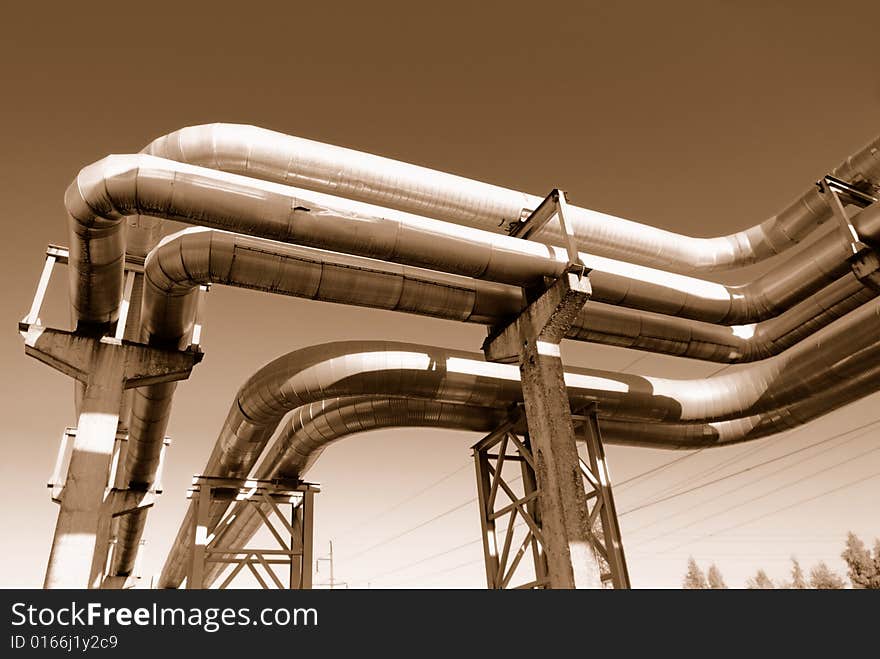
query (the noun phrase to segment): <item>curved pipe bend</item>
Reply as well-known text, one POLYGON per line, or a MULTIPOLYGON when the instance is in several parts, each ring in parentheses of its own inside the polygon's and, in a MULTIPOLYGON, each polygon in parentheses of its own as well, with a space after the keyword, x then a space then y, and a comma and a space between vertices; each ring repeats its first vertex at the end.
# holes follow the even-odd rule
MULTIPOLYGON (((210 230, 188 230, 167 239, 150 254, 145 265, 145 286, 141 316, 145 340, 176 345, 189 330, 195 298, 191 295, 201 283, 221 283, 284 294, 492 324, 521 309, 524 303, 520 289, 351 257, 210 230)), ((135 390, 129 426, 130 441, 126 459, 126 476, 131 486, 143 486, 154 481, 161 444, 166 431, 175 385, 171 383, 135 390)), ((142 528, 144 515, 128 516, 120 522, 120 543, 114 565, 119 573, 128 573, 142 528)), ((636 313, 590 303, 569 333, 576 338, 587 331, 594 335, 597 318, 601 324, 603 311, 613 330, 621 312, 636 313)), ((643 313, 630 320, 648 334, 647 346, 674 345, 675 331, 659 322, 654 326, 663 332, 662 343, 651 337, 651 317, 643 313)), ((780 340, 812 327, 797 320, 812 313, 810 305, 788 320, 795 329, 780 340)), ((735 338, 728 328, 710 326, 701 328, 711 334, 735 338)), ((691 344, 721 355, 727 348, 693 340, 691 344)), ((692 339, 700 333, 693 326, 682 329, 692 339)), ((851 335, 850 325, 857 321, 846 320, 846 327, 837 332, 851 335)), ((852 304, 853 296, 829 309, 852 304)), ((730 386, 744 390, 736 380, 730 386)), ((702 383, 691 382, 698 392, 702 383)), ((627 341, 618 334, 614 342, 627 341)), ((827 319, 833 318, 834 311, 828 311, 827 319)), ((719 415, 734 413, 721 409, 719 415)))
MULTIPOLYGON (((252 471, 256 478, 303 478, 328 445, 352 435, 376 429, 394 427, 428 427, 489 433, 507 418, 506 407, 457 404, 427 399, 362 397, 338 397, 302 406, 293 410, 279 426, 275 441, 264 453, 259 465, 252 471)), ((866 389, 880 390, 880 364, 856 377, 838 382, 811 399, 798 401, 784 410, 710 424, 652 424, 605 420, 600 424, 603 436, 607 443, 639 446, 687 449, 736 443, 752 440, 796 428, 826 413, 839 408, 861 397, 866 389)), ((189 507, 161 572, 160 587, 179 587, 186 572, 186 562, 190 549, 190 534, 193 510, 189 507)), ((218 543, 218 547, 245 546, 259 527, 259 517, 251 506, 235 504, 234 517, 218 543)), ((212 566, 207 573, 205 582, 209 584, 223 571, 221 566, 212 566)), ((215 525, 226 509, 219 506, 212 516, 215 525)))
MULTIPOLYGON (((523 303, 519 289, 499 287, 468 289, 467 282, 449 278, 432 281, 428 272, 398 267, 397 273, 384 264, 215 231, 190 230, 165 241, 150 254, 145 264, 145 285, 141 313, 144 340, 177 345, 189 329, 197 285, 211 283, 232 285, 282 294, 479 322, 496 322, 522 308, 523 303), (355 277, 362 286, 353 285, 355 277)), ((656 421, 716 419, 747 413, 752 405, 782 405, 783 397, 814 394, 817 378, 828 377, 830 369, 850 358, 854 352, 873 349, 876 340, 872 323, 878 304, 873 302, 840 319, 782 353, 735 373, 699 381, 681 381, 648 378, 634 390, 655 392, 659 396, 646 401, 623 399, 611 405, 656 421), (819 352, 818 346, 831 346, 819 352)), ((148 483, 153 476, 170 408, 173 383, 138 389, 134 396, 127 463, 128 476, 133 483, 148 483)), ((582 318, 589 322, 599 307, 582 312, 571 332, 574 336, 583 331, 582 318)), ((638 377, 588 371, 610 380, 638 377)), ((605 383, 607 393, 621 386, 605 383)), ((486 365, 489 371, 499 365, 486 365)))
MULTIPOLYGON (((118 313, 125 246, 122 219, 127 215, 138 213, 423 268, 521 286, 548 277, 557 278, 567 267, 567 254, 560 248, 464 227, 231 174, 142 155, 111 156, 83 169, 68 189, 65 202, 71 217, 71 274, 73 306, 80 321, 88 323, 111 323, 118 313)), ((833 231, 825 240, 809 246, 799 257, 780 264, 748 285, 729 286, 582 253, 579 258, 590 269, 594 300, 708 322, 727 324, 752 323, 774 316, 850 272, 847 247, 833 231)), ((865 241, 880 239, 880 203, 856 215, 852 221, 865 241)))
MULTIPOLYGON (((521 288, 307 248, 303 248, 215 230, 189 229, 165 238, 146 259, 146 289, 142 319, 146 339, 175 343, 190 330, 197 285, 218 283, 311 299, 386 309, 452 320, 497 325, 520 312, 526 304, 521 288)), ((567 333, 568 338, 725 363, 744 363, 773 356, 877 296, 849 274, 778 317, 749 326, 727 327, 609 305, 590 300, 567 333)))
MULTIPOLYGON (((154 140, 142 151, 156 156, 278 182, 461 224, 495 231, 503 224, 517 221, 541 202, 540 197, 386 158, 246 125, 217 123, 183 128, 154 140)), ((831 216, 828 204, 813 184, 782 211, 759 224, 726 236, 705 239, 686 236, 576 206, 570 206, 571 221, 581 248, 608 257, 679 271, 706 271, 735 268, 765 260, 795 246, 831 216)), ((880 178, 880 136, 832 169, 831 174, 846 180, 866 180, 875 186, 880 178)), ((560 234, 550 225, 536 239, 559 245, 560 234)))
MULTIPOLYGON (((84 291, 75 312, 78 318, 87 322, 112 322, 116 314, 114 299, 118 302, 122 279, 121 259, 114 259, 115 254, 122 255, 119 222, 121 218, 113 207, 104 203, 116 187, 113 182, 104 182, 103 192, 99 188, 95 205, 85 204, 86 208, 78 207, 83 213, 78 222, 71 223, 71 270, 77 270, 72 282, 74 291, 84 291), (88 314, 109 299, 107 314, 88 314), (97 209, 96 217, 91 217, 89 212, 97 209), (79 245, 89 248, 75 250, 79 245)), ((712 336, 713 326, 699 328, 699 324, 671 329, 669 325, 664 326, 663 319, 652 319, 651 313, 641 313, 636 317, 624 317, 623 334, 631 347, 655 350, 659 347, 671 353, 675 350, 686 356, 697 356, 725 361, 748 360, 764 354, 764 346, 769 345, 770 353, 794 342, 806 327, 816 327, 843 313, 859 303, 866 296, 863 289, 846 292, 838 285, 838 297, 825 307, 819 306, 822 310, 809 324, 787 323, 774 323, 777 330, 764 332, 761 324, 754 328, 752 336, 755 340, 748 340, 742 349, 736 347, 728 351, 724 336, 715 335, 720 341, 721 349, 717 350, 711 339, 707 342, 704 335, 712 336), (658 333, 663 337, 659 340, 653 335, 658 333), (638 324, 638 333, 632 332, 638 324), (769 344, 764 339, 765 335, 769 344)), ((132 424, 144 428, 166 423, 174 386, 168 385, 144 393, 140 398, 142 405, 132 416, 132 424)), ((871 147, 863 151, 835 174, 847 178, 859 171, 869 171, 878 149, 871 147)), ((155 222, 147 216, 161 207, 136 207, 137 214, 143 216, 134 218, 136 224, 147 223, 150 234, 155 234, 155 222)), ((814 222, 824 210, 814 208, 805 214, 801 213, 802 226, 811 230, 814 222)), ((247 162, 251 174, 271 179, 276 176, 277 169, 267 169, 268 175, 258 174, 252 165, 260 160, 249 156, 247 162)), ((602 335, 594 326, 578 338, 602 335)), ((639 227, 633 223, 617 221, 619 226, 639 227)), ((806 199, 806 195, 785 212, 794 209, 806 199)), ((132 244, 131 248, 143 253, 146 249, 132 244)), ((763 225, 777 225, 776 220, 772 218, 763 225)), ((140 471, 149 478, 150 466, 140 471)), ((484 184, 477 184, 481 194, 485 192, 484 184)), ((224 140, 214 138, 214 143, 219 144, 224 140)), ((788 219, 794 218, 797 213, 789 213, 788 219)), ((591 302, 593 308, 598 308, 599 303, 591 302)), ((657 231, 651 228, 641 227, 646 231, 657 231)), ((122 182, 126 177, 125 173, 121 172, 122 182)), ((800 210, 810 206, 808 201, 800 210)), ((834 288, 840 280, 826 289, 834 288)), ((726 315, 728 321, 736 317, 726 315)), ((630 255, 629 245, 626 256, 630 255)), ((797 223, 789 223, 792 228, 797 223)), ((744 235, 749 232, 739 232, 744 235)), ((72 297, 77 298, 76 292, 72 297)))

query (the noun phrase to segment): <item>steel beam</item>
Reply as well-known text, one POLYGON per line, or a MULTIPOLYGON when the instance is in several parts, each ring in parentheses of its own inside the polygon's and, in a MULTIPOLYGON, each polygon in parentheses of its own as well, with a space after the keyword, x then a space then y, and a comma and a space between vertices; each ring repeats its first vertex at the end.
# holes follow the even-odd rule
MULTIPOLYGON (((480 515, 487 585, 491 589, 554 587, 548 573, 544 522, 541 513, 545 503, 542 491, 538 488, 535 469, 536 463, 527 432, 520 440, 521 416, 517 409, 509 420, 472 447, 476 467, 478 508, 480 515), (531 549, 531 571, 527 566, 529 549, 531 549), (505 465, 517 465, 517 469, 504 470, 505 465)), ((583 426, 582 439, 586 447, 587 461, 579 460, 586 501, 585 511, 590 531, 588 541, 599 568, 602 586, 626 590, 630 585, 606 460, 600 434, 596 406, 591 404, 583 413, 572 415, 575 426, 583 426)))

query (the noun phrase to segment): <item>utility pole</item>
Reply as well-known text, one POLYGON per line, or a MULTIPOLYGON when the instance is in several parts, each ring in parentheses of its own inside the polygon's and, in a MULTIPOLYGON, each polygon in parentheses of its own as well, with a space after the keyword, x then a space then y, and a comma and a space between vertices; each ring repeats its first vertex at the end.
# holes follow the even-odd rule
POLYGON ((338 585, 344 586, 347 590, 348 586, 348 582, 336 582, 334 572, 334 557, 332 540, 328 541, 329 547, 329 552, 327 556, 317 558, 315 568, 316 573, 319 572, 320 562, 325 561, 329 562, 329 581, 326 585, 332 590, 338 585))

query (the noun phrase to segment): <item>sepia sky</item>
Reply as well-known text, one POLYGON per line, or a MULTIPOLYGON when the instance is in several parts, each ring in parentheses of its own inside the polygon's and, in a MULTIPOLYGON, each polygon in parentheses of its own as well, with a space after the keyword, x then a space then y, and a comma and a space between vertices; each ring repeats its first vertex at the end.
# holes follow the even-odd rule
MULTIPOLYGON (((819 1, 766 2, 705 0, 696 2, 272 3, 76 3, 8 6, 0 23, 0 220, 2 224, 0 368, 2 477, 0 586, 41 586, 57 511, 45 487, 63 427, 74 424, 72 382, 26 356, 14 325, 28 310, 48 243, 68 244, 62 193, 80 168, 108 154, 137 152, 153 138, 183 126, 216 121, 247 123, 408 161, 540 195, 560 186, 576 204, 682 233, 711 236, 750 226, 775 212, 880 131, 880 91, 876 46, 880 4, 851 1, 844 10, 819 1)), ((880 535, 879 478, 809 501, 804 500, 880 471, 877 431, 867 430, 620 518, 635 587, 679 587, 690 554, 704 567, 715 561, 731 586, 740 586, 760 566, 778 580, 787 576, 791 554, 808 567, 821 559, 842 572, 839 554, 849 528, 870 542, 880 535)), ((353 437, 328 450, 308 476, 324 489, 317 500, 316 554, 334 542, 336 578, 358 587, 483 587, 478 517, 473 503, 444 514, 476 495, 468 449, 480 436, 439 430, 384 430, 353 437)), ((188 480, 203 467, 236 390, 259 366, 295 348, 343 339, 389 339, 479 351, 485 330, 475 326, 214 287, 209 297, 203 362, 179 388, 169 431, 173 441, 165 473, 165 493, 150 515, 142 568, 146 577, 158 572, 183 513, 188 480)), ((754 465, 880 418, 880 396, 872 396, 785 436, 702 453, 620 489, 617 508, 624 512, 669 491, 754 465), (705 472, 734 457, 740 459, 706 477, 705 472)), ((570 364, 676 377, 702 377, 720 366, 569 341, 562 354, 570 364)), ((619 482, 684 454, 613 446, 607 450, 612 478, 619 482)), ((42 317, 47 324, 69 326, 64 270, 57 272, 42 317)))

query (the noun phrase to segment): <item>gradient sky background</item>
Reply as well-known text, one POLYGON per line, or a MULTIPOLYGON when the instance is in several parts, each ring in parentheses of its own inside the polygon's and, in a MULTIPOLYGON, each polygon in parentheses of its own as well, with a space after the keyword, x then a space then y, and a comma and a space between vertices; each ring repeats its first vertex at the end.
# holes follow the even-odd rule
MULTIPOLYGON (((0 279, 3 283, 0 397, 3 455, 0 585, 41 586, 56 514, 45 487, 63 427, 74 424, 71 381, 25 356, 15 325, 29 307, 47 243, 67 244, 63 190, 81 167, 109 153, 136 152, 151 139, 185 125, 219 121, 248 123, 425 165, 541 195, 560 186, 574 203, 675 231, 712 236, 748 226, 775 212, 878 132, 880 99, 876 48, 880 3, 850 2, 843 11, 826 2, 531 3, 528 10, 506 3, 237 3, 234 10, 217 2, 8 6, 0 25, 2 253, 0 279)), ((679 587, 689 554, 705 566, 715 560, 731 586, 740 586, 760 566, 775 578, 786 578, 792 553, 807 567, 822 559, 843 572, 839 555, 847 529, 871 542, 880 535, 879 478, 809 502, 800 501, 880 471, 875 429, 803 453, 620 519, 635 587, 679 587)), ((327 451, 308 476, 324 486, 317 503, 316 553, 334 541, 337 578, 356 586, 484 586, 476 507, 471 504, 391 541, 384 541, 475 496, 468 449, 479 436, 435 430, 393 430, 359 435, 327 451), (413 499, 411 495, 449 474, 444 481, 413 499)), ((166 492, 149 518, 143 574, 158 572, 185 507, 184 490, 205 462, 236 389, 255 369, 285 352, 315 343, 347 339, 390 339, 478 350, 485 332, 481 327, 215 288, 208 303, 204 361, 179 389, 169 432, 174 441, 164 475, 166 492)), ((871 396, 789 435, 702 453, 618 491, 618 510, 626 511, 681 483, 699 483, 702 473, 734 457, 742 458, 709 477, 726 474, 880 418, 880 396, 871 396)), ((717 365, 568 342, 563 355, 573 364, 676 377, 699 377, 717 370, 717 365)), ((611 477, 620 481, 683 454, 609 446, 611 477)), ((44 322, 67 327, 66 279, 59 271, 45 305, 44 322)))

